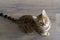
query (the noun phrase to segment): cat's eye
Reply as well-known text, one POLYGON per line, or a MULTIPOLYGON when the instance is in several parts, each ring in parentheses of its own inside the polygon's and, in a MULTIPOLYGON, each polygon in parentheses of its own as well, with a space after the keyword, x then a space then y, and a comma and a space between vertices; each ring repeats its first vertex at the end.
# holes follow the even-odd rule
POLYGON ((42 25, 41 23, 40 25, 42 25))

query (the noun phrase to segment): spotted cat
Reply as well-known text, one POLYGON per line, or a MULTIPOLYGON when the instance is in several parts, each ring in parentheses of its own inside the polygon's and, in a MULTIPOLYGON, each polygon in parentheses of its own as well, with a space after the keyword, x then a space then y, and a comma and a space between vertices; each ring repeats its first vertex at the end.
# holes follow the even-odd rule
POLYGON ((42 36, 49 36, 49 32, 48 32, 50 29, 51 25, 50 20, 48 16, 45 11, 44 9, 41 14, 37 16, 28 15, 24 15, 19 18, 20 19, 15 19, 7 15, 3 15, 3 13, 0 13, 0 16, 4 16, 3 17, 8 19, 16 23, 16 25, 17 23, 21 31, 27 33, 36 32, 42 36))

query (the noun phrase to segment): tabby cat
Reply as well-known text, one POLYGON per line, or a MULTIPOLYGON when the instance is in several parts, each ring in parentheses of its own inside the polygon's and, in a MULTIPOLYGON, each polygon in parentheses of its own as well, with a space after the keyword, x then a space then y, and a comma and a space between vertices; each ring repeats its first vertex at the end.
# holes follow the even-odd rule
POLYGON ((27 33, 36 32, 42 36, 49 36, 49 32, 48 32, 50 28, 50 23, 51 25, 50 20, 45 11, 44 9, 41 14, 37 16, 28 15, 24 15, 19 18, 20 19, 15 19, 9 16, 5 15, 2 14, 4 13, 0 13, 0 16, 4 16, 3 17, 8 19, 18 24, 19 27, 21 31, 27 33))

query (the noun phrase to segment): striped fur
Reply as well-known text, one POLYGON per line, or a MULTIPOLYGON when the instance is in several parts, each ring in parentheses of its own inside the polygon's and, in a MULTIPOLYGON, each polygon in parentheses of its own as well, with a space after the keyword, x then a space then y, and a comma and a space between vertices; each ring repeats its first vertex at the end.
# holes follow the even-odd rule
POLYGON ((0 13, 0 16, 8 19, 14 22, 18 21, 17 20, 7 15, 5 15, 2 13, 0 13))
POLYGON ((40 35, 48 35, 48 32, 50 30, 50 20, 49 18, 43 9, 42 13, 39 15, 38 16, 32 16, 32 15, 23 15, 23 16, 21 16, 18 20, 15 19, 14 18, 12 18, 10 16, 7 16, 7 15, 3 15, 3 13, 0 13, 0 16, 3 16, 5 18, 9 19, 10 20, 14 22, 17 23, 21 31, 26 33, 37 32, 38 34, 40 34, 40 35), (47 29, 44 29, 44 28, 47 28, 47 29), (47 27, 48 27, 48 28, 47 27))

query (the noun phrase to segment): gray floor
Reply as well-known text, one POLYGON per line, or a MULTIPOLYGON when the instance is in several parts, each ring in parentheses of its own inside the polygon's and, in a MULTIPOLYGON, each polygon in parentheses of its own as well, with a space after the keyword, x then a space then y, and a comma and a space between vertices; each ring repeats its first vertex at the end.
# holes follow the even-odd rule
POLYGON ((59 26, 60 22, 59 20, 60 14, 60 0, 7 0, 3 1, 5 0, 0 0, 0 12, 4 12, 4 14, 6 14, 10 16, 15 18, 19 18, 20 16, 28 14, 27 15, 31 14, 29 15, 36 15, 36 16, 40 14, 43 9, 46 9, 46 11, 51 20, 52 23, 50 24, 52 24, 50 32, 51 35, 48 37, 42 37, 36 33, 25 34, 20 31, 17 24, 14 23, 9 20, 5 19, 2 17, 0 17, 0 40, 60 40, 60 26, 59 28, 60 24, 59 26))

